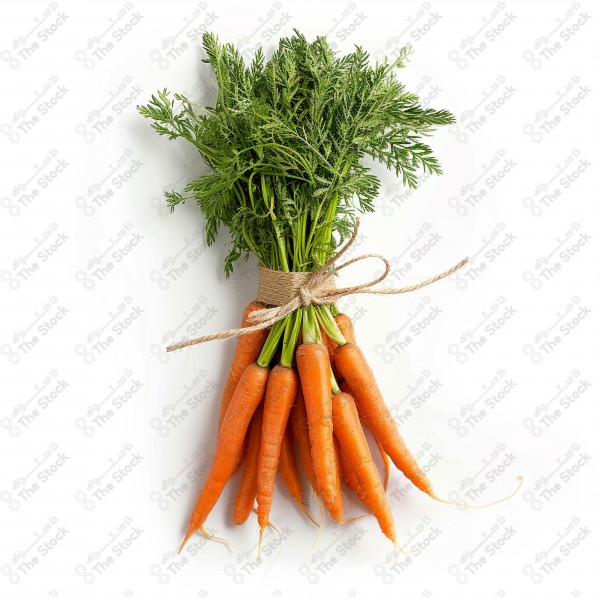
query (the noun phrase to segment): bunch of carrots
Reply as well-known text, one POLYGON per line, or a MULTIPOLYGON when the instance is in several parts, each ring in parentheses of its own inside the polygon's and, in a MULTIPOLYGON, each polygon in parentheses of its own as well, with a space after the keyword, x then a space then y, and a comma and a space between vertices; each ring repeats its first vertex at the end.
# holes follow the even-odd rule
MULTIPOLYGON (((300 309, 270 330, 254 331, 239 337, 221 402, 217 445, 211 469, 194 508, 180 551, 196 530, 204 531, 204 523, 230 478, 245 461, 233 510, 233 521, 239 525, 246 521, 255 504, 261 538, 264 530, 268 526, 277 472, 281 474, 285 486, 302 511, 314 523, 302 501, 302 488, 293 447, 295 443, 306 478, 334 521, 343 524, 342 481, 358 497, 368 511, 375 516, 383 533, 396 545, 397 541, 393 517, 386 495, 389 458, 415 486, 436 499, 430 483, 403 441, 385 403, 372 371, 355 339, 352 321, 345 313, 336 313, 331 320, 320 306, 300 309), (386 478, 381 481, 363 430, 363 426, 373 434, 386 465, 386 478), (276 365, 271 368, 278 339, 286 330, 288 339, 299 342, 284 345, 276 365)), ((241 326, 249 327, 251 312, 265 307, 257 301, 246 307, 241 326)))
MULTIPOLYGON (((166 199, 171 209, 190 200, 197 204, 204 218, 207 244, 214 244, 222 226, 230 233, 224 273, 229 277, 238 259, 254 256, 260 266, 273 271, 311 273, 329 268, 339 246, 354 232, 358 214, 373 211, 381 183, 363 159, 375 160, 402 177, 403 184, 415 189, 420 172, 440 175, 442 170, 430 146, 423 141, 437 127, 456 122, 451 112, 427 107, 396 78, 395 70, 406 66, 411 48, 401 49, 393 61, 371 63, 367 52, 358 45, 352 53, 340 56, 321 35, 310 43, 296 28, 292 36, 282 38, 268 61, 259 47, 249 65, 232 43, 221 44, 215 35, 206 31, 202 38, 207 63, 212 67, 218 92, 213 106, 203 106, 181 95, 159 90, 147 105, 137 107, 158 134, 192 143, 209 169, 187 184, 183 191, 166 191, 166 199)), ((229 480, 246 460, 234 506, 234 523, 245 523, 255 503, 261 537, 269 522, 276 474, 279 470, 292 497, 307 516, 293 447, 295 443, 307 479, 335 522, 344 523, 341 488, 344 482, 377 520, 385 536, 396 543, 394 523, 386 495, 390 459, 418 489, 440 500, 399 434, 364 355, 356 343, 351 321, 332 304, 302 306, 265 329, 248 331, 240 336, 221 402, 217 445, 212 467, 196 503, 182 547, 197 529, 207 535, 203 525, 229 480), (384 461, 387 476, 381 481, 363 431, 371 431, 384 461)), ((241 327, 249 327, 251 313, 264 307, 254 301, 245 310, 241 327)))

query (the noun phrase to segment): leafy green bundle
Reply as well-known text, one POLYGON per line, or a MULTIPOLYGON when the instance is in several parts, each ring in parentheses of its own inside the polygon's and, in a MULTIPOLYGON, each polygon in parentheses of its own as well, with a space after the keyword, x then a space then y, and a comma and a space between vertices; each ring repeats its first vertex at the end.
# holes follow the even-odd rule
POLYGON ((441 174, 441 169, 429 146, 422 141, 436 126, 454 123, 454 116, 447 111, 420 107, 418 98, 395 78, 394 69, 404 67, 410 52, 405 47, 394 62, 370 65, 368 53, 358 45, 353 53, 338 57, 321 35, 311 43, 295 28, 293 36, 281 39, 269 62, 259 47, 248 67, 239 51, 231 43, 221 44, 213 33, 203 33, 203 46, 217 78, 218 96, 214 107, 198 106, 180 94, 159 91, 146 106, 138 106, 139 113, 153 121, 152 126, 159 133, 173 139, 181 137, 193 144, 212 171, 186 184, 185 195, 170 190, 166 195, 170 208, 191 198, 197 202, 206 220, 207 243, 213 243, 221 224, 228 228, 232 239, 224 270, 229 276, 238 257, 256 254, 260 265, 278 270, 311 271, 323 265, 352 230, 356 212, 371 211, 381 183, 362 160, 366 155, 401 174, 405 185, 415 188, 419 171, 441 174))

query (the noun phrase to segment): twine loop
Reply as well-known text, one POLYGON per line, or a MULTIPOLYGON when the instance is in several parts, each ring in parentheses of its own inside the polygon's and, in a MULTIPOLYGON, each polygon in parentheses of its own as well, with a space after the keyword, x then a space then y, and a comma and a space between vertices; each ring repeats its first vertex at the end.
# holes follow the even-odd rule
POLYGON ((387 258, 379 254, 366 254, 355 257, 333 268, 333 263, 346 252, 356 239, 359 223, 357 219, 352 236, 338 252, 318 270, 313 272, 285 272, 259 267, 259 288, 256 300, 272 307, 253 311, 248 318, 254 324, 247 327, 233 329, 192 339, 167 347, 167 352, 214 340, 222 340, 250 333, 270 326, 302 307, 333 304, 349 294, 373 294, 377 295, 400 294, 418 290, 446 277, 463 267, 468 261, 467 257, 446 271, 411 286, 387 289, 373 287, 385 279, 391 270, 391 264, 387 258), (334 275, 352 264, 369 258, 376 258, 384 264, 383 274, 370 281, 352 286, 337 289, 334 275))

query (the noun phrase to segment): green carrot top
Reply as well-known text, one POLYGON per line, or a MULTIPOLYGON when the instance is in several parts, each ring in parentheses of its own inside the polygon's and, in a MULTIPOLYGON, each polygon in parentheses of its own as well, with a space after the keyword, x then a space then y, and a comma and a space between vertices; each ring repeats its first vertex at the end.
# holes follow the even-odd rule
POLYGON ((421 141, 437 126, 455 122, 451 112, 421 107, 418 97, 397 80, 394 69, 404 67, 410 52, 405 47, 393 62, 369 64, 369 54, 358 45, 353 53, 339 56, 320 35, 310 44, 296 28, 293 36, 281 39, 270 60, 266 61, 262 49, 257 49, 249 66, 232 43, 221 44, 214 33, 203 34, 203 46, 219 86, 215 107, 197 105, 180 94, 171 95, 167 90, 156 93, 148 104, 137 108, 159 134, 175 139, 181 137, 193 144, 212 171, 187 183, 183 194, 171 190, 165 194, 171 208, 192 198, 205 216, 207 242, 212 245, 222 224, 229 229, 231 240, 224 273, 230 275, 236 260, 254 253, 262 266, 278 270, 311 271, 324 264, 340 242, 351 235, 357 212, 371 211, 381 183, 363 159, 369 157, 402 175, 403 184, 415 188, 419 171, 441 174, 441 168, 428 145, 421 141))

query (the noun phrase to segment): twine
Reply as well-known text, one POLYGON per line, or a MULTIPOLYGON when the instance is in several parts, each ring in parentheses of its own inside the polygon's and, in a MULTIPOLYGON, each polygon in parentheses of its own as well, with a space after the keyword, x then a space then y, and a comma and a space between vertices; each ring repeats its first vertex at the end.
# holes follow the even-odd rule
POLYGON ((415 291, 447 277, 467 264, 468 260, 467 256, 450 269, 408 287, 386 289, 372 287, 388 277, 391 267, 387 258, 379 254, 366 254, 353 258, 338 266, 330 268, 336 260, 342 256, 354 242, 357 236, 359 221, 357 220, 352 236, 341 249, 326 263, 315 272, 285 272, 259 267, 259 289, 257 301, 275 306, 254 311, 247 317, 254 324, 246 327, 226 330, 218 333, 203 336, 178 343, 167 347, 167 352, 214 340, 223 340, 257 331, 269 327, 301 307, 333 304, 349 294, 373 294, 377 295, 400 294, 415 291), (368 282, 338 289, 335 285, 334 275, 344 268, 367 258, 376 258, 382 261, 385 267, 382 275, 368 282))

